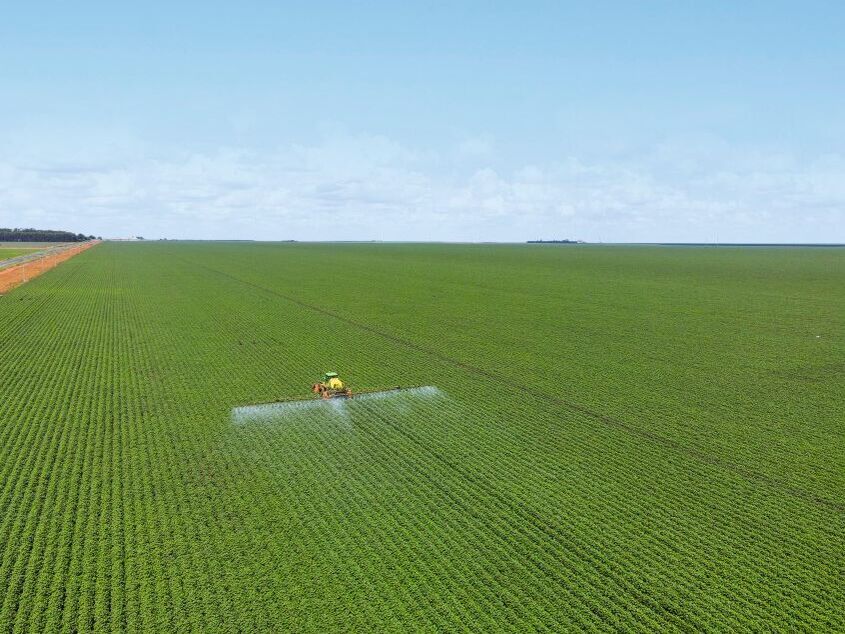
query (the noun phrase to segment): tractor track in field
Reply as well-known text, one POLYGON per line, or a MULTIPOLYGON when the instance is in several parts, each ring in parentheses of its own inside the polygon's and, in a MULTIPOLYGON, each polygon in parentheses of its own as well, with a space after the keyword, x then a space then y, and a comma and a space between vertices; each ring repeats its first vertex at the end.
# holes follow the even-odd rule
POLYGON ((696 460, 701 463, 727 470, 748 480, 820 507, 826 508, 839 513, 845 513, 845 502, 824 497, 745 467, 739 464, 686 445, 676 440, 642 428, 561 397, 548 394, 530 386, 452 357, 364 322, 360 322, 340 314, 270 288, 243 279, 221 270, 183 258, 179 260, 279 298, 288 302, 329 317, 407 348, 419 352, 453 366, 497 382, 529 395, 581 414, 612 428, 620 430, 696 460))

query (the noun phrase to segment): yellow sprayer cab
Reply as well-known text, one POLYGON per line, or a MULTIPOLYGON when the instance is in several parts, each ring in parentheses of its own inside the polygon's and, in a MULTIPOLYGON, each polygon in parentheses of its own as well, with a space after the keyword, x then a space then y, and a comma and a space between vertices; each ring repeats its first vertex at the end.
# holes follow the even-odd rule
POLYGON ((345 385, 336 372, 326 372, 323 376, 323 380, 312 385, 312 393, 319 394, 322 399, 343 398, 353 398, 352 390, 345 385))
POLYGON ((324 374, 324 384, 328 389, 333 390, 338 390, 343 389, 344 385, 342 381, 336 372, 328 372, 324 374))

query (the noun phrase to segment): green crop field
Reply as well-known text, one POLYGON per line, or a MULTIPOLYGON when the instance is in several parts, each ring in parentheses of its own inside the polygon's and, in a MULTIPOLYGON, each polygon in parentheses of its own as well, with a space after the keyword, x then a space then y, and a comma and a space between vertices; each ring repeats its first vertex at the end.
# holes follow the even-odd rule
POLYGON ((0 266, 2 266, 3 261, 16 257, 33 253, 39 249, 21 248, 4 248, 0 247, 0 266))
POLYGON ((714 630, 845 631, 845 249, 688 248, 516 245, 158 243, 100 244, 0 299, 0 377, 0 629, 26 631, 408 631, 714 630), (336 370, 356 388, 423 385, 433 389, 298 408, 242 419, 231 413, 237 406, 300 395, 326 370, 336 370))

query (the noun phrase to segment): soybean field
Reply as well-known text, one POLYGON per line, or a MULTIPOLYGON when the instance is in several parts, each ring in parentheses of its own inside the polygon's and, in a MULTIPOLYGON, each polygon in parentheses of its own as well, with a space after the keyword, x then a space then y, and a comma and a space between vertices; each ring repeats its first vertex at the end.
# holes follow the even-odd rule
POLYGON ((4 266, 7 260, 13 259, 23 255, 27 255, 35 252, 37 249, 15 248, 6 248, 0 247, 0 266, 4 266))
POLYGON ((0 628, 4 631, 685 631, 714 630, 845 631, 845 250, 830 248, 744 248, 511 245, 104 242, 0 297, 0 628), (308 387, 331 369, 355 387, 425 386, 390 396, 321 402, 239 417, 237 408, 292 397, 314 398, 308 387))

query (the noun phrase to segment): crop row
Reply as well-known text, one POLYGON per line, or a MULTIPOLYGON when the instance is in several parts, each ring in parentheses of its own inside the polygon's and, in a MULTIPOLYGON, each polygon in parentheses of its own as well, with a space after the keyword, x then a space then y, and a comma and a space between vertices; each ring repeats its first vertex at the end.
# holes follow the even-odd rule
POLYGON ((830 439, 840 433, 845 407, 840 377, 845 327, 841 253, 804 253, 792 268, 782 267, 786 254, 726 253, 713 264, 695 249, 667 255, 643 249, 621 255, 596 250, 544 257, 542 261, 515 247, 474 253, 480 262, 443 256, 427 245, 399 251, 364 247, 341 249, 316 246, 269 250, 264 258, 251 260, 247 251, 220 246, 219 253, 244 281, 257 284, 363 322, 392 336, 408 340, 459 362, 482 367, 511 383, 543 387, 557 396, 616 419, 653 437, 736 467, 735 471, 753 472, 784 490, 792 488, 840 506, 845 479, 845 456, 830 439), (361 292, 357 284, 334 284, 324 277, 302 285, 309 259, 296 255, 304 251, 353 278, 362 278, 381 290, 377 296, 361 292), (745 268, 754 269, 755 277, 723 279, 745 268), (697 275, 692 284, 683 276, 686 265, 697 275), (627 258, 631 271, 618 269, 627 258), (665 258, 664 269, 653 270, 665 258), (635 267, 648 267, 648 276, 635 267))
MULTIPOLYGON (((747 526, 743 525, 740 530, 749 536, 747 545, 759 544, 765 546, 759 549, 758 554, 761 555, 770 554, 772 550, 766 550, 767 547, 776 547, 782 540, 782 534, 778 530, 772 536, 771 532, 771 527, 768 526, 752 513, 747 526), (762 530, 764 539, 761 542, 758 534, 762 530), (765 539, 766 534, 771 535, 768 539, 765 539)), ((829 584, 830 578, 817 581, 812 583, 813 580, 811 576, 809 585, 803 584, 799 584, 797 587, 806 588, 806 592, 802 592, 799 600, 810 604, 815 603, 819 598, 823 603, 825 600, 825 595, 829 593, 829 585, 825 585, 825 580, 829 584)), ((494 437, 493 442, 489 448, 488 464, 495 464, 497 468, 496 471, 502 473, 501 462, 503 454, 503 446, 509 447, 513 438, 494 437)), ((442 434, 442 428, 443 418, 438 416, 434 418, 437 422, 436 432, 432 437, 428 438, 422 443, 418 443, 418 446, 436 446, 439 438, 448 438, 448 445, 454 446, 456 438, 461 438, 461 436, 447 435, 442 434)), ((758 559, 752 556, 747 556, 744 560, 736 563, 741 564, 736 570, 746 572, 749 578, 757 578, 757 572, 754 567, 761 567, 754 564, 758 559)), ((687 511, 676 499, 669 495, 670 501, 672 508, 663 514, 667 523, 671 526, 679 512, 686 513, 687 511)), ((812 571, 812 564, 815 559, 815 553, 808 551, 806 546, 803 547, 804 552, 799 555, 798 567, 803 570, 805 577, 808 570, 812 571), (799 557, 806 554, 812 555, 807 561, 801 562, 799 557)), ((468 424, 463 431, 466 435, 463 438, 474 445, 477 450, 478 440, 477 436, 479 427, 473 428, 468 424)), ((775 579, 775 587, 779 587, 784 588, 784 595, 793 593, 793 583, 794 579, 787 577, 779 580, 775 579)), ((738 511, 743 511, 741 504, 736 504, 732 499, 728 499, 724 511, 728 516, 736 518, 738 511)), ((742 601, 737 601, 737 597, 730 592, 731 588, 728 585, 726 594, 727 594, 721 607, 723 610, 725 605, 735 605, 742 606, 742 601)), ((537 408, 535 403, 532 407, 526 408, 533 411, 524 411, 519 418, 520 421, 530 422, 537 417, 537 408)), ((801 531, 805 529, 807 525, 811 525, 812 521, 808 520, 803 527, 800 522, 797 526, 788 526, 789 531, 785 531, 787 535, 794 536, 801 536, 801 531)), ((684 541, 689 535, 681 535, 677 532, 672 531, 665 539, 671 540, 683 545, 684 541)), ((623 490, 630 487, 630 482, 631 474, 622 472, 619 478, 623 490)), ((602 491, 595 491, 585 498, 588 499, 599 500, 599 504, 603 502, 602 491)), ((758 608, 758 616, 762 618, 768 614, 770 610, 770 606, 762 606, 758 608)), ((656 511, 649 506, 648 495, 645 509, 641 512, 645 514, 651 513, 656 514, 661 510, 658 506, 656 511)), ((501 475, 503 480, 521 482, 521 478, 513 478, 513 474, 505 472, 501 475)), ((626 452, 638 451, 641 455, 644 453, 643 448, 632 448, 628 442, 628 446, 624 448, 626 452)), ((753 596, 743 608, 738 607, 737 609, 755 609, 753 605, 754 601, 753 596)), ((826 541, 825 537, 830 537, 831 535, 822 536, 819 544, 823 547, 836 542, 830 542, 826 541)), ((633 571, 642 566, 642 562, 634 561, 629 563, 633 571)), ((781 549, 787 554, 794 545, 794 540, 790 540, 787 544, 786 548, 781 549)), ((464 416, 460 419, 477 423, 479 417, 464 416)), ((532 439, 539 438, 543 438, 542 433, 535 436, 529 433, 523 435, 523 437, 532 439)), ((477 401, 483 404, 489 396, 485 391, 483 398, 479 398, 477 401)), ((793 510, 791 519, 794 524, 796 518, 801 518, 801 515, 796 515, 793 510)), ((764 555, 761 559, 763 566, 770 566, 764 555)), ((720 585, 721 579, 715 576, 714 581, 714 585, 720 585)), ((471 391, 477 394, 478 390, 478 386, 474 383, 471 391)), ((717 477, 722 477, 722 474, 718 473, 710 474, 710 478, 717 477)), ((507 396, 513 401, 519 402, 517 398, 512 394, 507 396)), ((609 448, 603 446, 600 450, 606 455, 609 448)), ((624 532, 621 540, 622 544, 621 549, 625 549, 624 532)), ((745 590, 755 592, 760 588, 752 587, 745 590)), ((777 599, 788 603, 786 596, 782 596, 777 599)), ((670 607, 670 610, 681 610, 680 606, 670 607)), ((693 491, 690 496, 699 496, 699 492, 693 491)), ((692 509, 694 512, 699 505, 691 504, 692 509)), ((461 460, 466 460, 467 453, 461 455, 461 460)), ((776 503, 781 503, 780 498, 776 498, 772 501, 776 503)), ((510 426, 505 425, 500 429, 509 430, 510 426)), ((741 487, 743 482, 735 483, 734 486, 741 487)), ((702 563, 705 565, 710 562, 705 558, 702 563)), ((822 610, 820 619, 824 619, 824 610, 822 610)), ((557 455, 557 459, 561 460, 564 456, 557 455)), ((474 467, 483 468, 483 465, 473 465, 474 467)), ((538 487, 539 490, 544 490, 548 487, 538 487)), ((522 495, 526 492, 522 490, 518 493, 522 495)), ((698 519, 706 522, 706 518, 698 518, 698 519)), ((711 574, 717 575, 719 571, 717 570, 711 574)), ((562 438, 561 442, 566 442, 566 438, 562 438)), ((665 455, 659 457, 665 461, 665 455)), ((830 573, 835 573, 835 570, 830 569, 830 573)), ((573 509, 574 512, 579 512, 579 509, 573 509)), ((799 579, 804 583, 807 579, 799 579)), ((531 447, 532 452, 537 447, 531 447)), ((818 520, 817 514, 813 519, 818 520)), ((653 552, 648 555, 653 557, 653 552)), ((824 510, 820 513, 824 516, 824 510)), ((716 569, 719 566, 711 566, 716 569)), ((501 428, 496 427, 497 431, 501 428)), ((697 545, 701 547, 702 543, 697 545)), ((661 600, 666 599, 663 596, 661 600)), ((418 454, 419 448, 416 449, 418 454)), ((603 440, 607 440, 606 436, 603 440)), ((665 544, 661 545, 665 548, 665 544)))
MULTIPOLYGON (((277 253, 242 247, 226 262, 217 247, 202 245, 113 245, 105 244, 11 294, 0 315, 0 337, 15 344, 0 351, 5 400, 0 405, 0 589, 0 627, 24 630, 247 630, 570 629, 665 630, 761 628, 830 630, 844 627, 837 550, 845 531, 837 512, 606 425, 585 414, 452 364, 451 357, 500 373, 517 353, 503 346, 491 364, 492 347, 417 323, 403 333, 417 348, 382 335, 378 302, 363 302, 340 319, 308 307, 313 289, 305 277, 291 284, 288 271, 269 268, 277 253), (295 411, 261 423, 232 424, 232 407, 302 393, 321 371, 337 369, 355 385, 436 384, 443 394, 434 398, 412 394, 295 411), (453 344, 446 355, 426 352, 443 340, 453 344)), ((591 407, 610 397, 614 385, 595 380, 591 407)))

